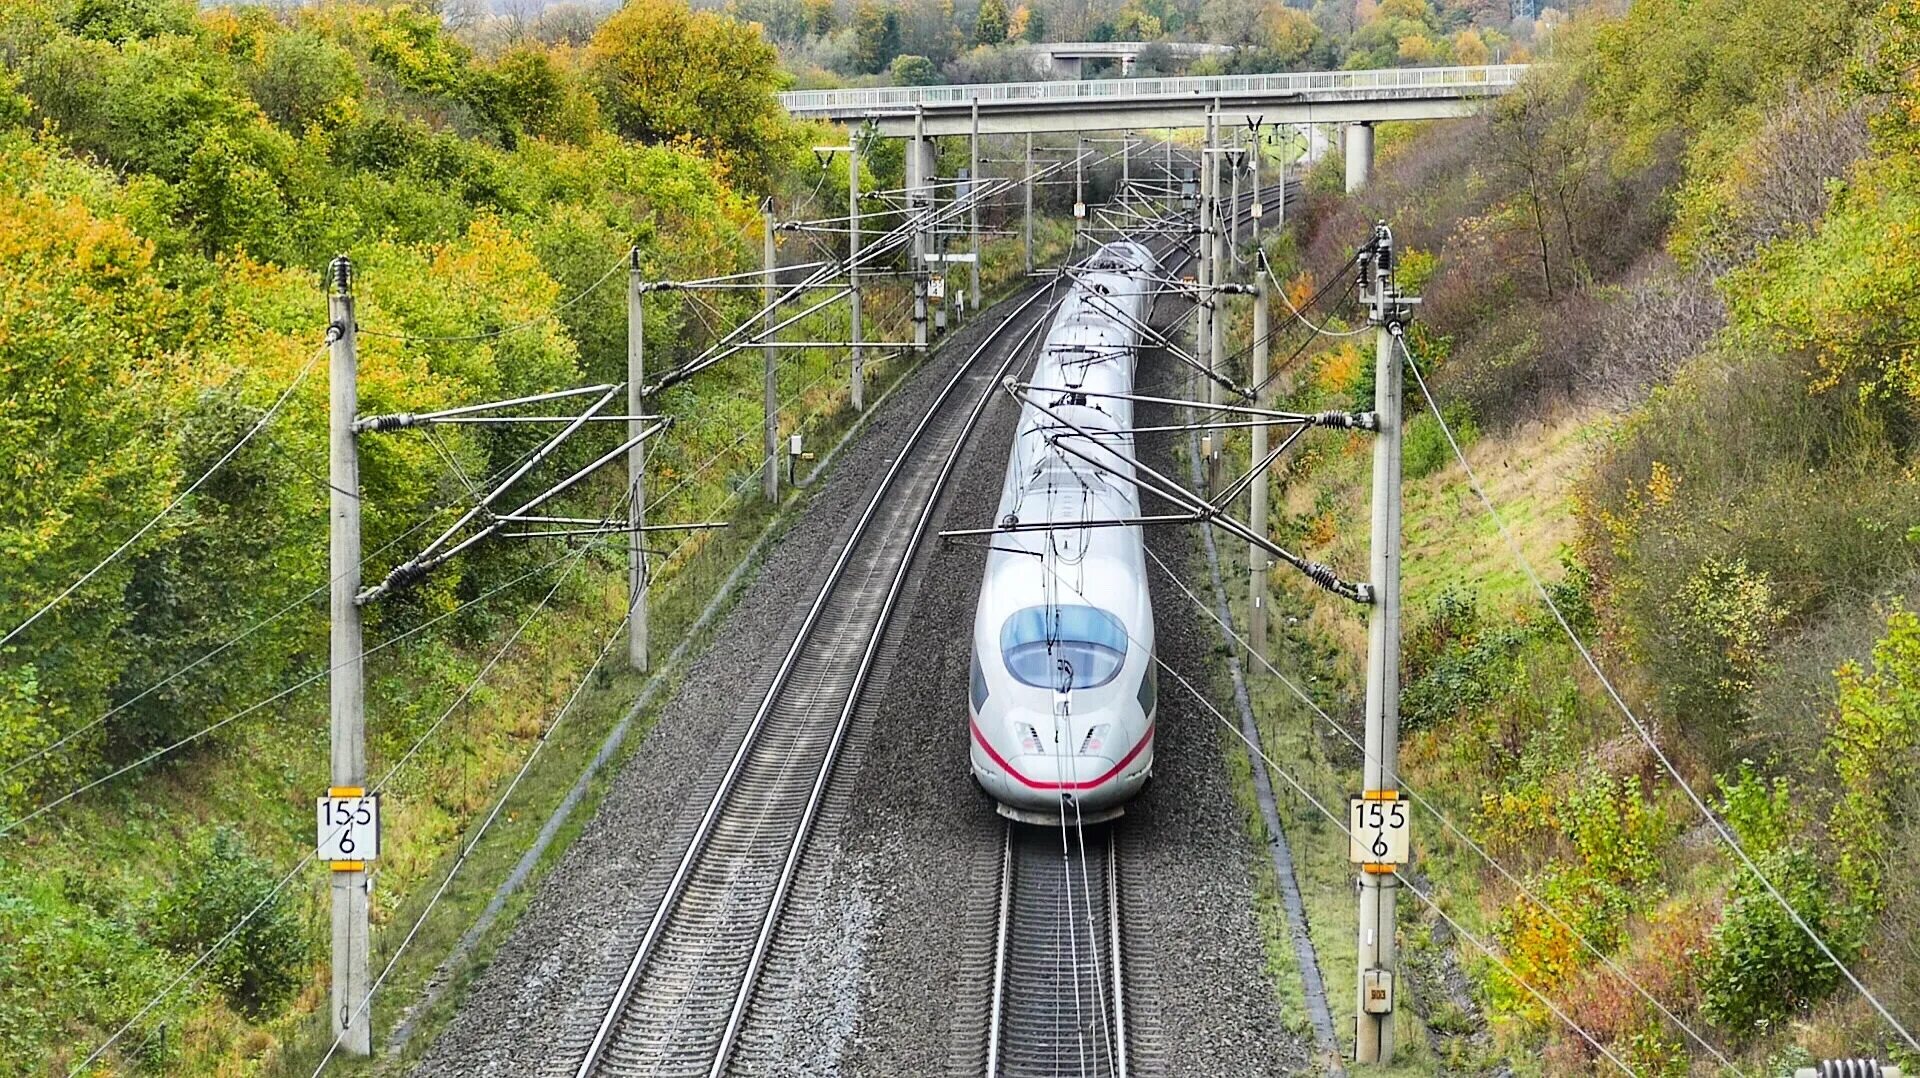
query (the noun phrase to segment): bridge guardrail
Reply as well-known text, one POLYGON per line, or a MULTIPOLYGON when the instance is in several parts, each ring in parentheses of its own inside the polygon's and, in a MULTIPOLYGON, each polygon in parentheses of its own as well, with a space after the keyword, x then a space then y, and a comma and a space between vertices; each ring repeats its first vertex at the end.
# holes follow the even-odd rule
POLYGON ((1250 94, 1296 95, 1410 91, 1454 91, 1458 97, 1479 96, 1513 87, 1529 65, 1487 65, 1245 75, 1132 78, 1075 81, 1066 80, 987 84, 800 91, 780 94, 780 102, 789 112, 801 114, 909 110, 916 106, 967 105, 977 98, 982 108, 998 104, 1081 101, 1122 98, 1132 100, 1171 99, 1250 94))

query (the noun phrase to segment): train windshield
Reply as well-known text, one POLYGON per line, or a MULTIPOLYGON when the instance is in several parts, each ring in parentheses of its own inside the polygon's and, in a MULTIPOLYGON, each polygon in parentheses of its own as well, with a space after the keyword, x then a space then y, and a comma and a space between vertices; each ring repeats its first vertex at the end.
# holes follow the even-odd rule
POLYGON ((1024 685, 1053 689, 1064 687, 1070 674, 1070 688, 1083 689, 1102 685, 1113 679, 1122 666, 1127 650, 1127 635, 1119 620, 1105 611, 1084 604, 1028 607, 1009 616, 1001 631, 1002 652, 1007 669, 1024 685))

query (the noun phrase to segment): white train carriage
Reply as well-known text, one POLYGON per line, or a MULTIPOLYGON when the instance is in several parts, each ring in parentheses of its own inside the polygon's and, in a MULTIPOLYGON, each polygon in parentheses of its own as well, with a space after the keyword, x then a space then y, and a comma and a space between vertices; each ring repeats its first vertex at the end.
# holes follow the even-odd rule
POLYGON ((1140 517, 1139 494, 1133 483, 1133 402, 1094 394, 1132 392, 1140 336, 1157 286, 1155 258, 1138 243, 1114 243, 1093 254, 1059 308, 1030 381, 1035 388, 1020 417, 996 519, 1005 530, 993 536, 976 613, 970 698, 971 762, 974 775, 1004 815, 1030 822, 1089 821, 1117 816, 1152 773, 1156 690, 1153 623, 1140 526, 1107 523, 1140 517))

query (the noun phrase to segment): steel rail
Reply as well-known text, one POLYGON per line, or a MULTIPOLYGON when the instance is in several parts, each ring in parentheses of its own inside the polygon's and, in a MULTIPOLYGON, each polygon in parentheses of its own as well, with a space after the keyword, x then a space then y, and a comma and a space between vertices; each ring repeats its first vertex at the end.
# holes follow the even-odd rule
POLYGON ((1006 821, 985 1076, 989 1078, 1049 1078, 1063 1071, 1128 1078, 1132 1058, 1127 1032, 1123 953, 1125 941, 1119 893, 1119 849, 1114 825, 1098 825, 1105 833, 1096 845, 1082 840, 1063 852, 1061 833, 1006 821), (1064 999, 1074 1001, 1075 1015, 1061 1014, 1064 999), (1096 882, 1105 892, 1092 894, 1091 906, 1081 907, 1096 882), (1093 924, 1095 906, 1103 924, 1093 924))
MULTIPOLYGON (((840 747, 853 719, 861 693, 918 550, 944 490, 976 424, 995 394, 990 383, 975 402, 930 488, 867 643, 852 687, 847 694, 826 762, 815 779, 798 837, 789 851, 773 901, 739 992, 709 1078, 721 1078, 730 1058, 732 1046, 751 1001, 752 992, 815 818, 840 747)), ((1048 325, 1043 317, 1024 333, 1010 350, 998 374, 1002 375, 1022 355, 1027 343, 1048 325)), ((1040 290, 1017 308, 968 360, 968 368, 999 338, 999 333, 1047 290, 1040 290)), ((911 443, 896 461, 896 468, 913 447, 911 443)))
MULTIPOLYGON (((1105 939, 1095 939, 1092 924, 1085 925, 1092 970, 1057 952, 1052 973, 1031 963, 1036 954, 1060 950, 1058 909, 1074 903, 1074 887, 1087 888, 1095 878, 1083 837, 1079 851, 1021 851, 1020 825, 1009 820, 1005 825, 998 914, 989 1005, 985 1063, 986 1078, 1021 1078, 1073 1063, 1064 1058, 1068 1047, 1059 1018, 1034 1019, 1025 1008, 1057 1002, 1070 989, 1077 994, 1090 971, 1097 1012, 1103 1022, 1111 1017, 1112 1030, 1104 1059, 1099 1057, 1100 1040, 1082 1021, 1074 1024, 1072 1050, 1083 1053, 1093 1035, 1093 1062, 1116 1078, 1128 1078, 1131 1048, 1127 1021, 1125 939, 1120 892, 1120 854, 1115 823, 1105 826, 1105 866, 1100 875, 1106 893, 1095 902, 1104 908, 1105 939), (1036 925, 1022 925, 1022 909, 1030 922, 1054 910, 1053 938, 1020 938, 1036 925), (1059 892, 1035 897, 1034 887, 1058 883, 1059 892), (1056 880, 1048 871, 1052 863, 1065 864, 1065 874, 1056 880), (1022 1053, 1019 1059, 1009 1058, 1016 1047, 1022 1053), (1035 1032, 1057 1040, 1035 1039, 1035 1032), (1022 857, 1028 860, 1026 873, 1022 873, 1022 857), (1081 877, 1074 879, 1076 862, 1081 877), (1100 950, 1106 954, 1103 971, 1100 950)), ((1083 929, 1081 917, 1092 918, 1091 908, 1066 919, 1066 930, 1078 938, 1083 929)), ((1244 195, 1243 202, 1278 190, 1285 199, 1285 185, 1278 184, 1244 195)), ((1175 245, 1161 257, 1190 261, 1191 257, 1175 245)), ((1237 409, 1275 421, 1260 409, 1237 409)), ((1169 343, 1155 331, 1156 343, 1169 343)), ((1089 1061, 1084 1056, 1077 1061, 1083 1069, 1089 1061)), ((1066 953, 1078 955, 1077 944, 1066 953)))
MULTIPOLYGON (((796 669, 871 524, 927 431, 980 360, 1002 337, 1001 332, 1049 292, 1038 288, 960 365, 894 459, 827 576, 726 769, 607 1008, 575 1076, 587 1078, 597 1069, 620 1021, 629 1008, 636 987, 665 930, 669 918, 684 897, 690 879, 726 809, 752 751, 796 669)), ((870 664, 927 519, 958 453, 948 458, 940 479, 929 493, 928 506, 902 560, 901 569, 878 618, 825 761, 811 789, 803 826, 797 834, 783 870, 779 894, 783 897, 816 811, 864 675, 870 664)), ((752 996, 750 978, 744 978, 711 1072, 722 1068, 739 1025, 741 1012, 752 996)), ((771 927, 780 913, 777 902, 768 913, 755 948, 754 969, 762 962, 771 927)), ((989 383, 959 438, 960 446, 995 387, 989 383)), ((1020 351, 1018 345, 1009 352, 1008 366, 1020 351)), ((1045 325, 1042 319, 1030 333, 1045 325)))

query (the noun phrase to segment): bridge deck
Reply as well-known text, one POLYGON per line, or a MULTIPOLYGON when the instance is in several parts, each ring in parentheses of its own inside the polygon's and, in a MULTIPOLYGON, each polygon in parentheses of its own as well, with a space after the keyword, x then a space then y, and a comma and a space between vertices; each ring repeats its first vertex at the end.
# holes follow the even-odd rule
POLYGON ((1503 94, 1517 84, 1527 65, 1490 65, 1470 67, 1411 68, 1255 75, 1196 76, 804 91, 780 94, 781 104, 797 116, 848 122, 871 119, 888 135, 911 134, 915 114, 922 111, 929 136, 967 132, 976 101, 983 134, 1196 126, 1216 103, 1231 123, 1252 120, 1269 123, 1342 122, 1437 118, 1469 114, 1482 99, 1503 94))

